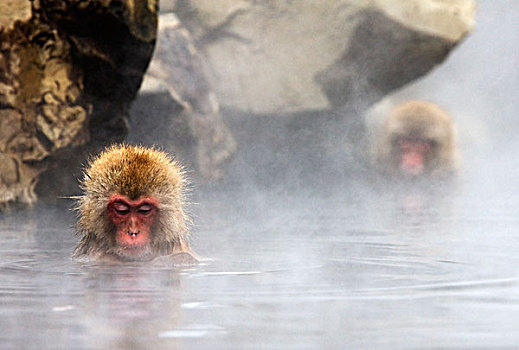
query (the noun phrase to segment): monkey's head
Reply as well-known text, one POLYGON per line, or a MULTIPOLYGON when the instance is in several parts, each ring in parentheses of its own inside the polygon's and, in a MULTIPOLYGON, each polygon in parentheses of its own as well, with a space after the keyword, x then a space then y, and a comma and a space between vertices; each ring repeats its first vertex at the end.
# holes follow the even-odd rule
POLYGON ((104 254, 113 256, 123 260, 149 260, 160 255, 169 254, 175 245, 180 245, 183 238, 187 233, 187 218, 183 209, 183 189, 184 181, 181 168, 163 153, 157 150, 143 147, 124 145, 120 146, 112 146, 90 161, 85 170, 81 185, 84 195, 79 198, 77 209, 79 218, 77 225, 82 239, 73 255, 78 256, 85 254, 104 254))
POLYGON ((454 166, 456 155, 454 143, 454 128, 450 116, 437 105, 423 101, 408 101, 397 106, 385 121, 381 143, 379 147, 379 156, 392 173, 396 173, 408 177, 414 177, 441 172, 447 169, 451 170, 454 166))

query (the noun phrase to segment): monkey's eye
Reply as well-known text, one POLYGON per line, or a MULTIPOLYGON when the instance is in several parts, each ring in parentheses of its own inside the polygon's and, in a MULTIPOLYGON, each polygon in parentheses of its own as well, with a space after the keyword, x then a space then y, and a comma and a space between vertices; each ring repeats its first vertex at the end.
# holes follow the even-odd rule
POLYGON ((118 214, 123 215, 128 214, 129 212, 129 207, 126 205, 122 203, 114 203, 113 206, 114 209, 118 214))
POLYGON ((143 204, 145 205, 141 205, 138 209, 138 212, 142 214, 147 214, 151 212, 153 208, 152 206, 148 204, 143 204))

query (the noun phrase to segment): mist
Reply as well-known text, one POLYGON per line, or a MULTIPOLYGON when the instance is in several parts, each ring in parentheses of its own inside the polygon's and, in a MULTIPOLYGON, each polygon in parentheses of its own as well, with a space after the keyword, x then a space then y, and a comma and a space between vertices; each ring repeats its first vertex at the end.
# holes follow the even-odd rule
MULTIPOLYGON (((359 81, 357 105, 281 113, 257 113, 220 106, 221 118, 236 140, 236 151, 226 164, 223 178, 208 180, 198 174, 188 152, 176 158, 184 164, 190 181, 188 210, 193 220, 190 237, 192 248, 207 260, 193 267, 159 268, 136 264, 116 265, 79 263, 69 258, 75 244, 73 200, 65 199, 57 206, 38 205, 33 209, 0 213, 0 268, 1 326, 0 342, 7 348, 219 349, 244 348, 512 348, 519 342, 519 276, 517 272, 519 241, 519 158, 518 147, 519 35, 517 28, 519 3, 511 0, 478 0, 475 30, 440 64, 423 77, 384 97, 365 90, 359 81), (463 167, 454 181, 412 187, 382 180, 372 167, 372 146, 385 111, 406 99, 422 99, 439 104, 454 117, 463 167)), ((130 122, 129 142, 154 145, 173 153, 163 114, 144 123, 138 114, 155 109, 152 103, 134 107, 130 122)))

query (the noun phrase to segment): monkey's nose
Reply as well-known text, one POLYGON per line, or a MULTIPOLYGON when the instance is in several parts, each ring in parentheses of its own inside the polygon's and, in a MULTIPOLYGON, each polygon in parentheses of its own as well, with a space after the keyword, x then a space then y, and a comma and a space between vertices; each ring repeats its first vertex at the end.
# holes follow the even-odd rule
POLYGON ((136 236, 141 232, 139 231, 130 231, 127 233, 131 236, 136 236))

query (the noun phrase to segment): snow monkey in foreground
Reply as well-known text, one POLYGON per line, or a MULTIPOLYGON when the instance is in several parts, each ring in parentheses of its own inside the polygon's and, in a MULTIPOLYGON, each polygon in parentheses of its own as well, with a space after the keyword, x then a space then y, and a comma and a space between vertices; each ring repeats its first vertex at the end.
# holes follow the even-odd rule
POLYGON ((196 256, 190 248, 186 240, 189 220, 183 209, 184 202, 183 187, 185 182, 181 168, 165 154, 157 150, 138 146, 121 145, 109 147, 90 161, 85 170, 83 178, 80 182, 84 194, 78 198, 77 210, 78 214, 77 230, 81 240, 76 247, 73 256, 79 258, 89 258, 108 261, 149 261, 153 260, 168 264, 197 262, 196 256))
POLYGON ((398 104, 388 116, 383 125, 381 134, 378 139, 377 154, 377 164, 386 172, 394 176, 412 178, 424 176, 437 177, 445 177, 455 173, 458 167, 458 153, 455 143, 455 131, 453 122, 450 116, 438 106, 429 102, 413 100, 398 104))

